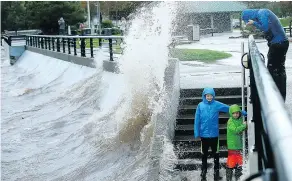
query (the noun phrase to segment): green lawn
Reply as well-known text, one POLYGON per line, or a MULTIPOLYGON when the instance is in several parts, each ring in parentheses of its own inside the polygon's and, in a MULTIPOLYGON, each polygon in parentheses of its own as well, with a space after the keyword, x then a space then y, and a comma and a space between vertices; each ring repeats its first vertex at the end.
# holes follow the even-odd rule
MULTIPOLYGON (((97 39, 93 39, 93 48, 98 48, 99 46, 99 40, 97 39)), ((86 48, 90 48, 90 39, 88 38, 89 39, 85 39, 86 44, 86 48)), ((76 41, 76 48, 80 48, 80 46, 79 41, 80 41, 82 40, 78 39, 76 41)))
POLYGON ((170 50, 170 56, 176 58, 177 58, 181 61, 197 61, 210 62, 208 63, 213 62, 217 60, 228 58, 232 56, 231 54, 219 51, 210 50, 204 49, 177 49, 175 48, 170 50))
MULTIPOLYGON (((120 46, 121 40, 118 40, 118 44, 115 44, 114 42, 113 47, 113 53, 117 54, 121 54, 122 50, 120 46)), ((97 39, 93 39, 93 48, 98 48, 99 46, 99 40, 97 39)), ((86 48, 90 48, 90 39, 86 39, 85 42, 86 40, 86 48)), ((76 42, 76 48, 80 48, 79 41, 81 39, 77 39, 76 42)), ((108 43, 108 40, 103 40, 103 43, 108 43)))
POLYGON ((289 18, 280 19, 280 21, 283 27, 289 26, 289 24, 292 19, 292 17, 287 17, 289 18))

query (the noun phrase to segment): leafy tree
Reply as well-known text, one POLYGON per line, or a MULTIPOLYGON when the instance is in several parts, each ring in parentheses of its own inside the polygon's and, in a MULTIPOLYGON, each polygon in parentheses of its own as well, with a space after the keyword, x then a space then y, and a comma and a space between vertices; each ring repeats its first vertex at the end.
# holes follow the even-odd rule
POLYGON ((25 10, 24 3, 20 1, 5 1, 1 2, 1 18, 2 16, 1 23, 1 32, 4 30, 11 30, 11 31, 15 30, 16 31, 24 28, 24 18, 25 10))
POLYGON ((8 30, 31 29, 40 29, 46 34, 56 34, 59 28, 58 21, 62 16, 65 19, 66 25, 75 25, 85 21, 85 10, 81 7, 80 2, 68 1, 14 1, 7 1, 1 2, 1 15, 2 19, 1 24, 2 30, 8 30))
POLYGON ((25 3, 28 11, 27 14, 27 18, 29 21, 28 23, 32 29, 34 26, 35 28, 39 27, 45 34, 56 34, 58 31, 59 26, 58 24, 58 20, 62 17, 64 18, 66 25, 74 25, 78 23, 84 22, 85 18, 85 13, 83 9, 80 5, 80 2, 62 1, 58 1, 54 2, 50 1, 29 1, 25 3))
POLYGON ((291 12, 292 6, 292 1, 283 1, 279 2, 275 1, 274 2, 268 1, 245 1, 242 3, 244 3, 249 7, 247 8, 258 9, 262 9, 266 8, 271 10, 272 11, 279 17, 281 17, 292 16, 292 10, 291 12))

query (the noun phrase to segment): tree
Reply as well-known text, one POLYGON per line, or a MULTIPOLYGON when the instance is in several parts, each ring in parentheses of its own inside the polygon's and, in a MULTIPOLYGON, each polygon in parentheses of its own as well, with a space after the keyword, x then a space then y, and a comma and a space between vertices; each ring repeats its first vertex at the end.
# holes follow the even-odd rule
POLYGON ((55 2, 51 1, 5 1, 1 3, 1 15, 2 19, 1 24, 2 30, 6 29, 8 30, 31 29, 40 29, 46 34, 56 34, 59 28, 58 21, 61 16, 65 19, 67 25, 75 25, 85 21, 85 13, 84 9, 80 6, 80 2, 66 1, 59 1, 55 2))
MULTIPOLYGON (((111 12, 116 12, 114 13, 119 14, 119 12, 124 12, 125 16, 127 16, 135 10, 136 10, 137 7, 145 3, 145 1, 100 1, 100 9, 102 13, 102 14, 110 16, 111 12)), ((94 1, 90 1, 90 15, 91 17, 95 17, 97 13, 96 6, 96 2, 94 1)), ((87 13, 87 3, 83 3, 82 6, 85 10, 87 13)))
POLYGON ((55 2, 49 1, 29 1, 27 2, 26 3, 26 7, 28 11, 27 14, 27 19, 29 20, 28 25, 29 23, 30 28, 39 28, 46 34, 56 34, 58 31, 58 21, 60 17, 63 17, 66 23, 66 25, 74 25, 85 21, 85 14, 84 9, 80 6, 80 2, 64 1, 59 1, 55 2))
POLYGON ((281 17, 292 16, 292 10, 291 12, 292 6, 292 1, 284 1, 276 2, 278 1, 273 2, 269 1, 245 1, 242 3, 244 3, 249 7, 247 8, 256 9, 265 9, 263 8, 269 9, 275 13, 278 17, 281 17))
POLYGON ((7 30, 16 31, 24 28, 24 17, 25 11, 24 2, 18 1, 5 1, 1 2, 1 18, 2 16, 1 25, 1 33, 3 30, 7 30))
POLYGON ((282 10, 282 15, 285 17, 289 16, 292 17, 292 1, 282 1, 280 2, 279 2, 281 10, 282 10))

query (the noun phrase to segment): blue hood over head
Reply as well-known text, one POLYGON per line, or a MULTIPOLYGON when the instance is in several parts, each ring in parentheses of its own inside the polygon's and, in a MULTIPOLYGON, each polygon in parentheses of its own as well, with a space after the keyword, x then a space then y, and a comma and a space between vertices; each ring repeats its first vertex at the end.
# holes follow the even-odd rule
POLYGON ((207 94, 211 94, 213 96, 213 100, 210 102, 213 102, 215 98, 215 92, 213 88, 204 88, 202 95, 203 102, 207 103, 208 101, 205 96, 207 94))
POLYGON ((257 16, 259 9, 247 9, 243 11, 242 14, 242 20, 246 23, 247 23, 249 19, 254 20, 258 17, 257 16))

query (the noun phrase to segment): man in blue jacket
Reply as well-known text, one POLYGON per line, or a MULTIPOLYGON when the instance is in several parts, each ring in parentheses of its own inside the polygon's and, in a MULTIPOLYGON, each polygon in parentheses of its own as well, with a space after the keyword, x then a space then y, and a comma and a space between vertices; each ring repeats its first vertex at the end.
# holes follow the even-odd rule
POLYGON ((268 55, 268 69, 276 84, 284 100, 286 99, 286 79, 287 79, 286 75, 285 66, 286 54, 289 46, 289 42, 287 37, 281 24, 277 16, 271 11, 267 9, 247 9, 242 12, 242 18, 244 22, 248 25, 252 25, 264 32, 266 40, 268 41, 269 50, 268 55))
MULTIPOLYGON (((213 88, 206 88, 203 90, 202 97, 203 101, 198 104, 195 115, 194 134, 195 138, 201 138, 202 158, 202 171, 201 175, 202 179, 206 179, 207 167, 207 163, 208 151, 209 147, 211 147, 213 158, 214 156, 214 179, 217 180, 222 179, 219 174, 219 138, 218 140, 219 134, 219 112, 225 112, 225 113, 229 112, 229 106, 220 102, 215 100, 215 92, 213 88)), ((247 115, 245 111, 242 111, 242 114, 246 116, 247 115)))

